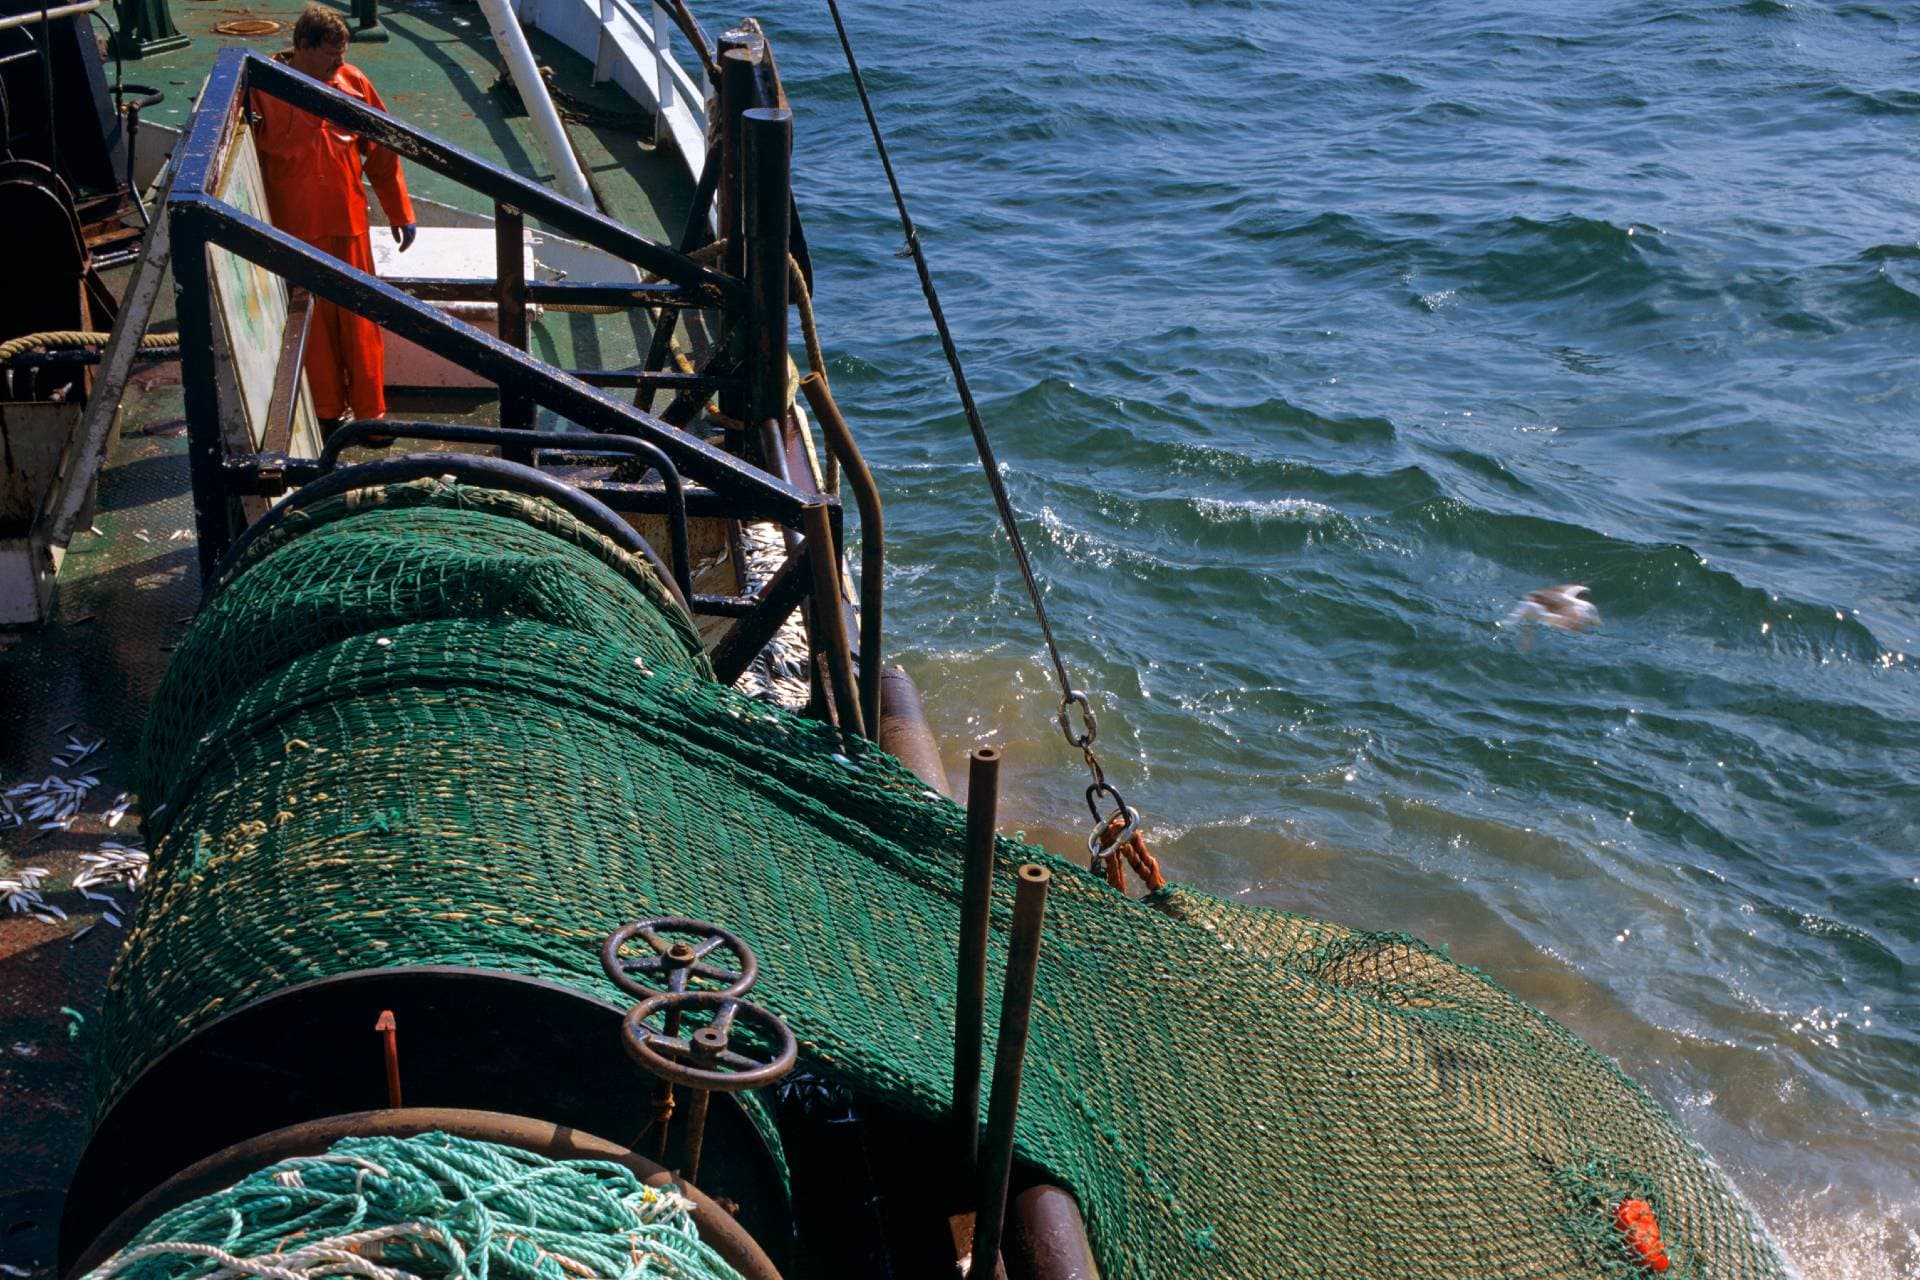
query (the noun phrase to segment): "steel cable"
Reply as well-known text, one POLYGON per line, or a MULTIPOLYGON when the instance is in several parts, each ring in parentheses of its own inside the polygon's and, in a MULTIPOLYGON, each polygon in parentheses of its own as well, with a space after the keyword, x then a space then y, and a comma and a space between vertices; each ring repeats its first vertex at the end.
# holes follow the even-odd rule
POLYGON ((1139 819, 1108 781, 1091 747, 1098 729, 1088 698, 1074 686, 1052 630, 1037 581, 988 434, 974 400, 876 116, 836 0, 826 1, 895 203, 910 252, 995 503, 1021 573, 1061 689, 1058 722, 1069 743, 1082 751, 1093 780, 1087 791, 1087 802, 1095 820, 1095 838, 1088 841, 1097 865, 1104 855, 1094 844, 1109 824, 1096 805, 1103 794, 1114 802, 1112 816, 1125 820, 1121 841, 1131 837, 1139 819), (1069 710, 1076 705, 1081 709, 1082 729, 1078 734, 1070 725, 1069 710))

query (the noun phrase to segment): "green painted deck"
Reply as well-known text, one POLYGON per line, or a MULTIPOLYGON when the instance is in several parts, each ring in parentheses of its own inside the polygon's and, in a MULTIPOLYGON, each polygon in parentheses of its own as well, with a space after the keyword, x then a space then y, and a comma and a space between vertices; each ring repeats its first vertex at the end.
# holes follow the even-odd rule
MULTIPOLYGON (((508 101, 490 88, 503 74, 484 17, 476 5, 438 0, 411 0, 402 8, 383 8, 382 23, 391 35, 386 42, 354 42, 347 60, 367 73, 393 114, 526 177, 548 184, 553 176, 528 118, 507 116, 508 101)), ((173 0, 170 11, 191 46, 126 64, 127 78, 163 89, 168 100, 146 116, 177 128, 186 120, 195 94, 219 48, 238 47, 269 55, 289 47, 291 26, 305 0, 264 0, 251 4, 230 4, 212 0, 173 0), (277 32, 248 39, 214 33, 219 24, 262 19, 281 23, 277 32)), ((568 122, 575 149, 611 216, 651 239, 675 239, 683 225, 691 193, 676 161, 652 150, 650 133, 588 123, 568 122)), ((553 69, 556 82, 566 95, 587 107, 629 117, 638 115, 638 107, 612 84, 592 85, 590 65, 569 49, 539 33, 528 32, 537 61, 553 69)), ((411 165, 406 175, 412 194, 489 215, 490 205, 439 175, 411 165)))
MULTIPOLYGON (((483 15, 476 4, 433 0, 411 0, 404 8, 382 10, 388 41, 351 43, 347 60, 367 73, 392 114, 522 176, 550 185, 552 173, 531 123, 512 96, 493 89, 504 75, 483 15)), ((567 47, 537 32, 527 32, 537 61, 552 69, 563 113, 589 116, 565 125, 605 213, 652 240, 675 242, 684 227, 692 192, 681 164, 671 153, 656 151, 639 107, 615 85, 591 83, 591 65, 567 47)), ((172 0, 171 13, 190 46, 126 64, 126 78, 163 89, 168 99, 145 117, 180 128, 218 49, 234 47, 271 55, 290 46, 292 24, 306 0, 266 0, 248 5, 210 0, 172 0), (225 36, 213 31, 220 24, 263 19, 281 24, 276 32, 252 38, 225 36)), ((648 337, 645 317, 548 314, 530 323, 530 350, 563 368, 637 368, 648 337)), ((491 217, 491 201, 420 165, 406 165, 405 174, 411 195, 491 217)))

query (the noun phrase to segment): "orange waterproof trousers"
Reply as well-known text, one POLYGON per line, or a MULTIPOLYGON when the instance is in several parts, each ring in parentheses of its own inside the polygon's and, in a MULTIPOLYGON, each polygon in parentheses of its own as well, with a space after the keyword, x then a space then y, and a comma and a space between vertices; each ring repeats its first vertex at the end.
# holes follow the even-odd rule
MULTIPOLYGON (((303 364, 317 417, 336 420, 350 412, 358 420, 385 416, 383 334, 372 321, 315 297, 303 364)), ((317 237, 314 246, 371 275, 375 271, 368 232, 356 235, 317 237)))

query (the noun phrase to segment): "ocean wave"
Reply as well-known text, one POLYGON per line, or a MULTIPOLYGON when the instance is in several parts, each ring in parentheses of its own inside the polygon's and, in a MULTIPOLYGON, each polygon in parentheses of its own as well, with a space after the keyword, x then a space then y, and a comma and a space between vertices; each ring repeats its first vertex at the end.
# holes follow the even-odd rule
POLYGON ((1894 88, 1866 89, 1838 84, 1827 87, 1819 96, 1826 102, 1842 105, 1862 115, 1908 117, 1920 114, 1920 91, 1894 88))
POLYGON ((1342 518, 1335 508, 1309 499, 1293 498, 1231 500, 1201 497, 1193 500, 1193 504, 1202 516, 1215 523, 1254 523, 1279 522, 1309 524, 1325 524, 1342 518))

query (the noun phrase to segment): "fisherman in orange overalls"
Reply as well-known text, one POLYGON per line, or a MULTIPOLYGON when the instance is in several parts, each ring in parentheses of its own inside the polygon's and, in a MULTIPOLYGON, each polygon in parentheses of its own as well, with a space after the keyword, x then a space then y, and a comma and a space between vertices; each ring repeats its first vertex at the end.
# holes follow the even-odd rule
MULTIPOLYGON (((416 237, 415 217, 396 154, 258 90, 251 95, 253 134, 272 224, 368 274, 375 272, 362 174, 371 181, 401 252, 411 247, 416 237)), ((348 418, 377 419, 385 416, 383 338, 377 324, 316 297, 305 352, 304 367, 316 412, 326 430, 348 418)), ((338 12, 310 3, 295 22, 292 51, 276 55, 277 60, 381 111, 385 106, 366 74, 344 62, 350 31, 338 12)))

